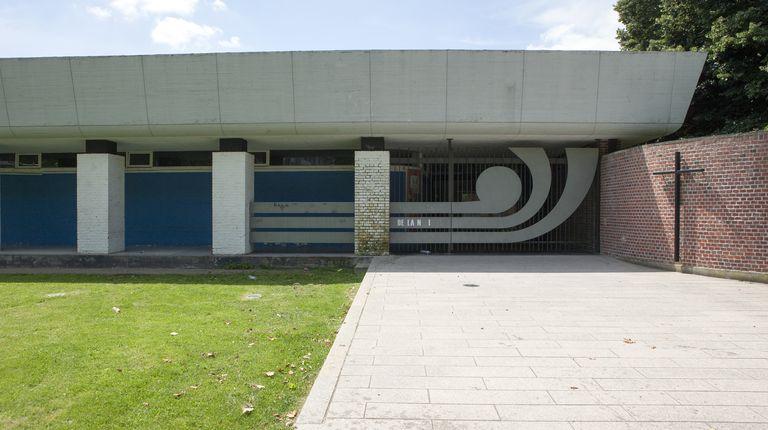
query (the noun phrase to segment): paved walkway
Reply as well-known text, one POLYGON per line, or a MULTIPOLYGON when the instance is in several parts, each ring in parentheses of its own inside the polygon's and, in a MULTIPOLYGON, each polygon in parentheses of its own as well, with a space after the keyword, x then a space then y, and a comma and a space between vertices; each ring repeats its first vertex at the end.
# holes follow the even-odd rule
POLYGON ((598 256, 415 256, 375 259, 299 418, 299 429, 647 429, 768 429, 768 285, 651 270, 598 256))

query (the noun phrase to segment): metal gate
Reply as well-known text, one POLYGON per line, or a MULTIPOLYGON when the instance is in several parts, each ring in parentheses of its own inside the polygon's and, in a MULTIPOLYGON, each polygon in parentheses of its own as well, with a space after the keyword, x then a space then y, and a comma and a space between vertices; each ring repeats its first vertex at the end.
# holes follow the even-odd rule
POLYGON ((392 150, 390 182, 391 218, 390 252, 395 253, 433 252, 438 253, 508 253, 597 252, 599 197, 597 187, 597 150, 593 148, 567 148, 556 149, 465 146, 453 148, 450 141, 440 147, 392 150))

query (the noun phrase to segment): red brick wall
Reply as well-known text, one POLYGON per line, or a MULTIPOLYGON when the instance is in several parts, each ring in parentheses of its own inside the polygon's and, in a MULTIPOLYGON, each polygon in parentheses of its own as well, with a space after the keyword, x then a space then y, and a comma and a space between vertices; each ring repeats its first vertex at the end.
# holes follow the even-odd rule
POLYGON ((601 166, 601 253, 642 262, 668 264, 673 263, 674 175, 653 176, 652 172, 674 169, 674 151, 681 151, 683 168, 705 168, 706 172, 685 174, 682 178, 681 247, 681 262, 686 266, 737 271, 768 272, 768 132, 756 132, 743 134, 692 139, 639 146, 603 156, 601 166))

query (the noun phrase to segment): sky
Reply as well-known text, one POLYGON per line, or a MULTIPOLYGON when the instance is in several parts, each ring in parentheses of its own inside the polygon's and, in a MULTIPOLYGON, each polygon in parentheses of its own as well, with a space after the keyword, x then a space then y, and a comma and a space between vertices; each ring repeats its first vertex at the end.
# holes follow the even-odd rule
POLYGON ((368 49, 547 49, 570 50, 618 50, 615 34, 620 23, 612 7, 614 0, 261 0, 0 0, 0 57, 158 54, 163 53, 368 49))

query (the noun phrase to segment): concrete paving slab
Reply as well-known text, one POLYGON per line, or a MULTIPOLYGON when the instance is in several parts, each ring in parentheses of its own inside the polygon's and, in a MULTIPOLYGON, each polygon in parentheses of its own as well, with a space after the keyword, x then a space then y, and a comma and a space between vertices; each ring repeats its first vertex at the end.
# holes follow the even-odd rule
POLYGON ((649 269, 595 255, 465 256, 419 256, 375 258, 298 420, 299 430, 356 429, 747 429, 768 428, 768 285, 649 269))

